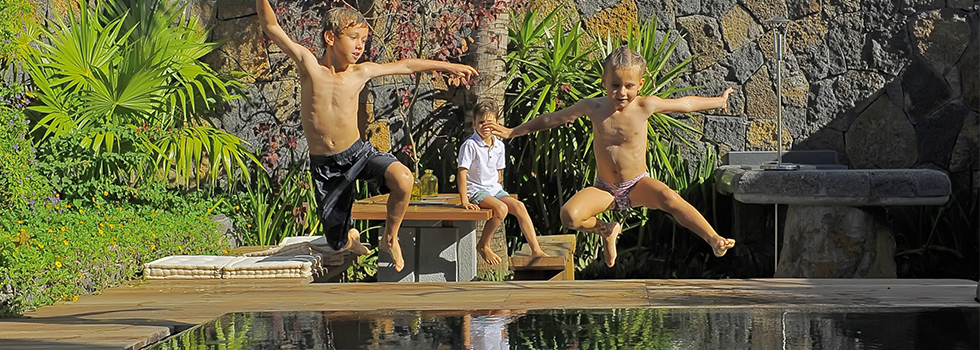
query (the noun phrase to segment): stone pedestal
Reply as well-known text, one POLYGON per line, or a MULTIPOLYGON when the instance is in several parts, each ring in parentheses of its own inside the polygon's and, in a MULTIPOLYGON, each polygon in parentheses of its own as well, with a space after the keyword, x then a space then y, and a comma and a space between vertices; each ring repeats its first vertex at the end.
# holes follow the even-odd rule
POLYGON ((789 205, 787 210, 782 248, 775 276, 787 278, 896 278, 896 265, 894 260, 895 244, 891 228, 876 219, 870 214, 858 208, 841 206, 815 206, 789 205))
POLYGON ((459 220, 455 221, 429 220, 404 220, 399 231, 399 241, 406 266, 400 271, 395 271, 390 254, 380 253, 378 261, 378 282, 467 282, 473 280, 476 275, 476 237, 473 221, 459 220))

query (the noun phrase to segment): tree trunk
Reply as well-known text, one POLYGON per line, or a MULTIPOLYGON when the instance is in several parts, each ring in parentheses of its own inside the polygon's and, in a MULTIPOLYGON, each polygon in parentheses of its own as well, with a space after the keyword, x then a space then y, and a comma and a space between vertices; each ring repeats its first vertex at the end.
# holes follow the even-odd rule
MULTIPOLYGON (((478 71, 477 84, 472 88, 477 100, 490 100, 497 105, 501 113, 498 117, 503 122, 504 94, 506 87, 506 69, 504 59, 507 53, 508 38, 508 27, 510 23, 509 8, 509 0, 485 0, 487 6, 492 8, 496 3, 502 3, 505 10, 499 14, 484 27, 477 31, 473 48, 474 56, 474 67, 478 71)), ((496 265, 486 265, 480 258, 478 276, 484 279, 496 280, 509 274, 509 261, 506 240, 505 224, 502 224, 493 234, 491 241, 491 249, 504 260, 496 265)), ((482 224, 477 227, 478 232, 482 232, 482 224)))
POLYGON ((474 45, 475 67, 479 74, 474 92, 478 100, 485 99, 494 102, 499 108, 504 109, 504 94, 506 87, 506 69, 504 59, 507 53, 507 46, 509 41, 508 32, 508 27, 510 23, 509 0, 487 0, 487 6, 491 7, 496 3, 503 3, 506 10, 499 14, 483 28, 477 32, 474 45))

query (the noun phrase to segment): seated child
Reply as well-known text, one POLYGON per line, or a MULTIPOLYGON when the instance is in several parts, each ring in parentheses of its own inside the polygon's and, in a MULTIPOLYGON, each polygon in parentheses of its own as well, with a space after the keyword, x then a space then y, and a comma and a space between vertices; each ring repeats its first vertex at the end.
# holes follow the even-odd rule
POLYGON ((505 155, 503 143, 496 137, 492 135, 489 125, 497 123, 498 110, 495 104, 489 101, 481 101, 476 106, 473 122, 474 134, 462 144, 458 157, 458 185, 461 205, 467 209, 477 210, 481 208, 492 210, 493 216, 485 224, 481 238, 477 246, 477 251, 487 264, 496 265, 503 260, 488 247, 493 233, 508 213, 517 217, 519 225, 528 242, 534 257, 549 257, 541 248, 536 238, 534 227, 524 204, 504 191, 501 184, 502 178, 502 171, 505 167, 505 155))

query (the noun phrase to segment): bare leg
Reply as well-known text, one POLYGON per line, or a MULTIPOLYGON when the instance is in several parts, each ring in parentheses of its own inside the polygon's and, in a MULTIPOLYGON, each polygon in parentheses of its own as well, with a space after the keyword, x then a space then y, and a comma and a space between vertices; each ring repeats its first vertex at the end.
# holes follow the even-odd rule
POLYGON ((566 202, 561 211, 561 218, 564 226, 572 229, 599 234, 604 240, 604 256, 606 264, 610 267, 614 266, 617 256, 616 241, 623 227, 617 222, 607 222, 597 219, 596 215, 609 209, 614 202, 613 196, 607 192, 594 187, 587 187, 576 194, 566 202))
POLYGON ((401 271, 404 267, 405 263, 397 236, 401 224, 407 209, 414 180, 411 173, 405 166, 398 162, 395 162, 390 165, 386 171, 385 176, 386 186, 391 190, 386 204, 387 208, 385 232, 379 240, 379 248, 382 250, 391 254, 394 265, 396 271, 401 271))
POLYGON ((368 249, 360 242, 360 235, 357 230, 352 228, 348 233, 348 242, 347 246, 343 247, 340 251, 348 250, 356 254, 361 255, 366 255, 370 253, 368 249))
POLYGON ((485 224, 480 240, 477 245, 477 252, 486 263, 490 265, 495 265, 503 261, 498 255, 494 253, 490 247, 489 243, 495 230, 499 227, 508 212, 508 207, 501 201, 489 195, 478 204, 482 208, 491 210, 493 215, 485 224))
POLYGON ((719 236, 702 215, 692 206, 682 198, 673 190, 658 180, 647 177, 638 182, 630 194, 631 203, 635 206, 643 206, 662 210, 670 214, 683 226, 691 230, 708 243, 711 247, 715 256, 721 257, 726 254, 727 250, 733 247, 735 243, 735 239, 729 239, 719 236))
POLYGON ((550 255, 543 251, 537 239, 532 220, 530 218, 524 203, 513 197, 509 196, 505 196, 499 200, 508 207, 507 208, 509 213, 517 218, 520 227, 526 239, 531 250, 531 257, 549 257, 550 255))

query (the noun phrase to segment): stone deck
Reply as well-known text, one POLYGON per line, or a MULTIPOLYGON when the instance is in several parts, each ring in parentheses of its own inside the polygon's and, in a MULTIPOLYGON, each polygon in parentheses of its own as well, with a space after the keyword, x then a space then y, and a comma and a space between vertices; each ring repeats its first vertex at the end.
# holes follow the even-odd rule
POLYGON ((829 279, 671 280, 554 281, 447 283, 391 283, 309 284, 293 280, 215 280, 133 282, 108 289, 97 295, 81 296, 77 302, 62 302, 41 308, 21 319, 0 319, 0 349, 137 349, 180 331, 230 312, 243 311, 311 311, 438 310, 659 308, 770 308, 789 307, 801 309, 872 307, 890 308, 903 307, 936 308, 980 307, 974 300, 978 282, 963 280, 829 279))

